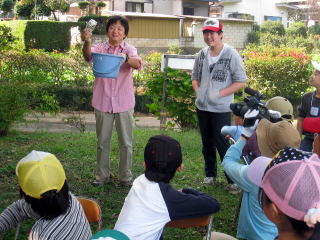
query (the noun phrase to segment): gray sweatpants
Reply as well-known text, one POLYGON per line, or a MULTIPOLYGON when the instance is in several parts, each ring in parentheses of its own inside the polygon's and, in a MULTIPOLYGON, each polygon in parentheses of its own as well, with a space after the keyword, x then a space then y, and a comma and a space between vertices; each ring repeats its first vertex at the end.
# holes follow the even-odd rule
POLYGON ((133 109, 125 112, 119 113, 107 113, 99 111, 95 109, 96 126, 97 144, 97 172, 96 179, 102 181, 109 180, 110 176, 110 147, 113 127, 114 123, 115 125, 118 137, 120 157, 119 162, 119 181, 128 181, 132 180, 132 175, 131 171, 132 163, 132 151, 133 129, 133 109))

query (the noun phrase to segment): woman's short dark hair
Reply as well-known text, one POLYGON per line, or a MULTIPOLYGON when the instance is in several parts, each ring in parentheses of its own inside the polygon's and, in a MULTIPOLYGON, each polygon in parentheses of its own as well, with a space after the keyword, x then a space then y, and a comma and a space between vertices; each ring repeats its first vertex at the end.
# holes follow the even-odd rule
POLYGON ((66 180, 63 186, 59 192, 55 190, 51 190, 46 192, 41 195, 42 199, 37 199, 29 196, 25 194, 21 188, 20 189, 20 195, 24 198, 26 202, 30 204, 32 209, 36 212, 42 217, 49 220, 57 217, 62 214, 66 213, 70 205, 70 203, 69 190, 68 185, 66 180))
POLYGON ((113 16, 109 18, 106 25, 106 32, 108 32, 108 30, 110 26, 110 25, 114 24, 119 21, 120 21, 120 24, 124 27, 125 31, 125 35, 127 36, 129 31, 129 25, 128 21, 125 17, 121 16, 113 16))

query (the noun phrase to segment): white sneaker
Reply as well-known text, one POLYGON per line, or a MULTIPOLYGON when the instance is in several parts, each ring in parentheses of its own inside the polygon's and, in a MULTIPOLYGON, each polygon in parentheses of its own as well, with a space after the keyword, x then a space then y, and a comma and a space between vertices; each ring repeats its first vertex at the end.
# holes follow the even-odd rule
POLYGON ((212 186, 215 182, 215 178, 213 177, 205 177, 203 183, 206 184, 212 184, 212 186))
POLYGON ((228 184, 227 189, 229 192, 229 193, 233 194, 237 194, 241 192, 242 190, 237 184, 233 183, 234 184, 228 184))

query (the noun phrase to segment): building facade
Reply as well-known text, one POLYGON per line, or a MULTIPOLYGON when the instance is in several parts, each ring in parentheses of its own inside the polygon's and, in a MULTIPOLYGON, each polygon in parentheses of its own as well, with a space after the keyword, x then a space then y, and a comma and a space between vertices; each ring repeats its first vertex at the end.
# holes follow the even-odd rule
POLYGON ((209 16, 209 2, 211 1, 205 0, 107 0, 110 2, 110 6, 109 10, 112 11, 135 12, 146 13, 151 13, 173 15, 186 15, 201 16, 205 16, 205 17, 209 16))
POLYGON ((222 0, 217 2, 211 6, 212 15, 216 15, 216 17, 234 18, 244 18, 248 17, 249 19, 254 20, 257 24, 261 25, 265 21, 270 20, 277 21, 281 21, 286 28, 289 24, 289 17, 290 11, 298 10, 298 6, 291 4, 290 0, 222 0))

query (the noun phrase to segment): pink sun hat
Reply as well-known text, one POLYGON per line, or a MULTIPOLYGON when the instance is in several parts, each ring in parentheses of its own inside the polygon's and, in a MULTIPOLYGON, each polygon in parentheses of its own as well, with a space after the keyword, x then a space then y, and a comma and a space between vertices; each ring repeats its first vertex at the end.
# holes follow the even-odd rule
POLYGON ((288 147, 278 152, 265 168, 260 164, 252 165, 252 170, 249 165, 248 174, 247 172, 249 180, 261 187, 265 193, 276 206, 285 214, 297 220, 303 220, 309 209, 315 208, 320 201, 320 160, 318 155, 303 151, 295 148, 288 147))

